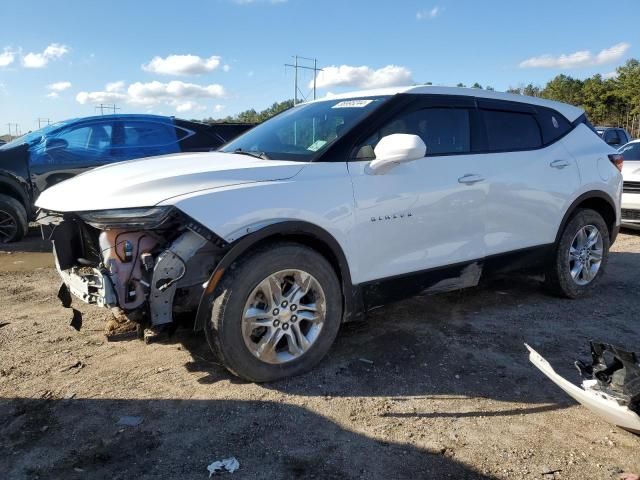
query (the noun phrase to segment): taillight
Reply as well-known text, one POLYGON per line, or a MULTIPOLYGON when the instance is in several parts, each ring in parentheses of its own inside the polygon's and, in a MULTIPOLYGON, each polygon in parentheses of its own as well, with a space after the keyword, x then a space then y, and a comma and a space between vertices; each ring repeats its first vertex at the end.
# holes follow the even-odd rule
POLYGON ((610 154, 608 155, 609 159, 620 172, 622 172, 623 167, 624 159, 622 154, 610 154))

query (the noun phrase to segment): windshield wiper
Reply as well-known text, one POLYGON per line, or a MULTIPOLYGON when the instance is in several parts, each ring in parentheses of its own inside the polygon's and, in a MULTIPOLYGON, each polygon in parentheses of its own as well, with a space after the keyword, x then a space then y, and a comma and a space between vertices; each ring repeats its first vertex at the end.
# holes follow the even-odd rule
POLYGON ((267 160, 270 159, 265 152, 261 152, 255 151, 244 150, 240 148, 235 149, 232 153, 237 154, 241 154, 251 156, 255 158, 263 159, 267 160))

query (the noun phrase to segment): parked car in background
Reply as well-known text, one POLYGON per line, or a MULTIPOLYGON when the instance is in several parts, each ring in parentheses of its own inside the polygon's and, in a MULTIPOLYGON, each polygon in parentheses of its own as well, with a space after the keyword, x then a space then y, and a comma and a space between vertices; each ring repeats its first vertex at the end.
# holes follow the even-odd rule
POLYGON ((0 140, 0 146, 1 146, 7 143, 5 140, 1 139, 0 140))
POLYGON ((634 140, 620 148, 619 151, 624 157, 623 179, 624 180, 621 204, 622 225, 626 227, 640 229, 640 140, 634 140))
POLYGON ((245 380, 269 381, 307 371, 327 353, 342 323, 360 317, 367 310, 417 294, 436 293, 476 286, 482 277, 520 269, 544 274, 550 291, 571 299, 589 294, 605 271, 609 248, 619 231, 622 157, 593 132, 581 108, 542 99, 475 89, 418 86, 351 93, 299 105, 270 119, 215 152, 164 157, 108 166, 85 174, 45 191, 38 200, 40 224, 49 226, 63 286, 58 297, 69 308, 72 294, 83 301, 110 308, 125 323, 138 324, 149 342, 171 329, 174 315, 195 311, 195 329, 202 330, 221 364, 245 380))
POLYGON ((598 127, 598 125, 595 129, 598 134, 606 143, 615 148, 618 148, 622 146, 631 141, 631 137, 627 131, 623 128, 611 127, 598 127))
POLYGON ((254 125, 248 124, 207 124, 156 115, 109 115, 68 120, 50 125, 22 136, 0 147, 0 243, 18 240, 26 233, 28 224, 34 213, 33 205, 40 193, 49 187, 89 169, 108 164, 138 158, 184 152, 210 151, 218 148, 254 125))

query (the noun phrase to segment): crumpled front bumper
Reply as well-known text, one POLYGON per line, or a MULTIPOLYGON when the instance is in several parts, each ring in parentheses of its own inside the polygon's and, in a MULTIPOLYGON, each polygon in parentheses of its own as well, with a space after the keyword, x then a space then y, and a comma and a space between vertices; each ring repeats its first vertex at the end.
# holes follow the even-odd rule
MULTIPOLYGON (((635 402, 637 398, 635 393, 638 386, 635 372, 627 372, 628 383, 625 387, 626 394, 618 394, 611 388, 603 387, 603 380, 596 378, 588 378, 589 375, 585 375, 585 365, 578 362, 578 367, 583 376, 582 388, 568 381, 556 373, 553 368, 544 358, 528 345, 524 344, 530 353, 528 358, 537 368, 564 391, 581 404, 607 421, 624 429, 640 434, 640 416, 629 407, 636 408, 635 402)), ((594 367, 601 365, 602 355, 598 356, 592 343, 592 353, 594 357, 594 367)), ((635 358, 635 354, 617 349, 618 354, 626 355, 630 358, 635 358)), ((591 375, 598 376, 599 371, 595 368, 591 371, 591 375)), ((598 346, 611 347, 604 344, 595 344, 596 350, 598 346)), ((634 364, 626 364, 627 369, 632 369, 634 364)), ((617 369, 618 372, 624 366, 617 369)))

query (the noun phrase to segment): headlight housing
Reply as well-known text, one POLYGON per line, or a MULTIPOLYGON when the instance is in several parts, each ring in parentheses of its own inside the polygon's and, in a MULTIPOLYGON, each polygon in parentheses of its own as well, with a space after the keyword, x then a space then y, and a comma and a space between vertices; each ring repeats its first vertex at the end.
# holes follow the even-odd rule
POLYGON ((85 222, 99 230, 109 230, 113 229, 124 230, 150 230, 159 228, 168 221, 174 208, 170 206, 157 206, 151 207, 116 209, 82 212, 76 214, 85 222))

